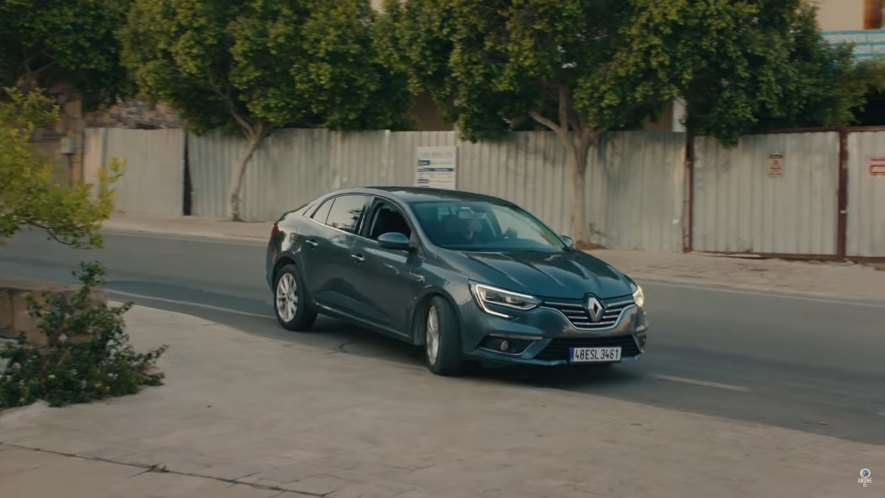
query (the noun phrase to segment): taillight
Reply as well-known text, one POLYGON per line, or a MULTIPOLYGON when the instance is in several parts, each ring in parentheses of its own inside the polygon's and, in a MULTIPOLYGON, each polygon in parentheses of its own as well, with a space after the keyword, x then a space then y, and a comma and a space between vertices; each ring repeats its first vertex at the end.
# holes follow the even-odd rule
POLYGON ((274 223, 270 236, 271 240, 272 239, 279 233, 279 228, 278 223, 274 223))

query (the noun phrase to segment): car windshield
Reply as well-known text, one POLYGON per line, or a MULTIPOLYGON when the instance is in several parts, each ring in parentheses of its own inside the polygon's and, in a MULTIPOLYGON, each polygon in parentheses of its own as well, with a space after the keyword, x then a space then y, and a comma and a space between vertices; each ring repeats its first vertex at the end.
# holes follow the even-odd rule
POLYGON ((485 202, 440 201, 436 202, 420 202, 412 205, 415 215, 427 235, 434 244, 440 247, 453 250, 487 252, 558 252, 566 249, 565 244, 555 233, 527 212, 515 206, 485 202))

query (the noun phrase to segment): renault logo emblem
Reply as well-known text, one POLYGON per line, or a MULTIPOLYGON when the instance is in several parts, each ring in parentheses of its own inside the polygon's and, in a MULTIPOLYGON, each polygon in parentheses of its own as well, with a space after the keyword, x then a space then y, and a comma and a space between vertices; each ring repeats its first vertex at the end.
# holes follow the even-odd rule
POLYGON ((604 311, 604 307, 599 300, 594 297, 588 299, 586 307, 592 322, 598 322, 602 319, 604 311))

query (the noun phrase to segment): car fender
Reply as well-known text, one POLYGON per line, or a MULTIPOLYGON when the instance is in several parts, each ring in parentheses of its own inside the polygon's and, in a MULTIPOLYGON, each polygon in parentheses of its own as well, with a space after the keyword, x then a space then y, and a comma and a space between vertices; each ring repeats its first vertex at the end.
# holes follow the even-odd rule
POLYGON ((415 304, 410 311, 410 317, 412 342, 416 345, 424 345, 424 337, 417 337, 417 320, 421 319, 421 314, 426 308, 426 306, 432 296, 439 296, 447 300, 452 307, 454 311, 463 334, 464 325, 461 310, 466 301, 471 301, 472 297, 469 292, 467 277, 460 275, 452 276, 462 281, 452 284, 452 278, 441 278, 436 282, 429 282, 416 297, 415 304))

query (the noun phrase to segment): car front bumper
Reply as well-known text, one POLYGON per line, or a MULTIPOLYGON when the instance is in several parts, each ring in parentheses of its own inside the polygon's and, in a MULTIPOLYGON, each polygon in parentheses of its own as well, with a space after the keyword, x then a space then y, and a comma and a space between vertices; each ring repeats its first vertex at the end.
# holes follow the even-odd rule
MULTIPOLYGON (((502 318, 485 313, 474 303, 466 303, 462 308, 462 346, 466 356, 490 362, 550 366, 571 364, 570 357, 571 347, 621 347, 621 362, 636 360, 646 351, 648 324, 645 310, 631 303, 622 308, 613 324, 579 327, 556 307, 544 305, 529 311, 507 311, 513 318, 502 318), (516 349, 505 353, 498 349, 501 340, 508 340, 509 348, 516 349)), ((588 365, 599 364, 581 362, 576 364, 588 365)))

